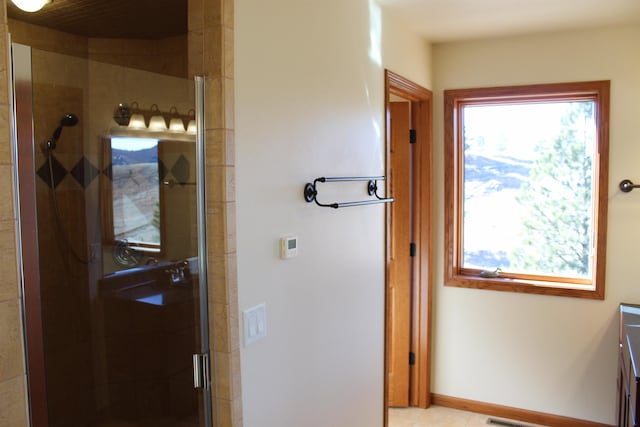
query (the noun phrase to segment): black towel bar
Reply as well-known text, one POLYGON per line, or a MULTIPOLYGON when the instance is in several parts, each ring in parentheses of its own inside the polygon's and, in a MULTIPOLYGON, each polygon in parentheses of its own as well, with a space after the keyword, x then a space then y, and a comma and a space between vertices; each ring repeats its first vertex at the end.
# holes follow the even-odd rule
POLYGON ((318 206, 325 207, 330 207, 336 209, 343 207, 347 207, 364 205, 393 202, 395 198, 382 198, 377 193, 378 188, 377 183, 378 179, 383 181, 387 178, 384 176, 374 176, 370 177, 321 177, 317 178, 311 183, 307 183, 304 188, 304 197, 307 202, 315 201, 318 206), (317 189, 317 183, 336 182, 345 182, 347 181, 367 181, 367 194, 370 196, 375 196, 375 199, 347 202, 336 202, 328 204, 320 203, 317 199, 318 192, 317 189))

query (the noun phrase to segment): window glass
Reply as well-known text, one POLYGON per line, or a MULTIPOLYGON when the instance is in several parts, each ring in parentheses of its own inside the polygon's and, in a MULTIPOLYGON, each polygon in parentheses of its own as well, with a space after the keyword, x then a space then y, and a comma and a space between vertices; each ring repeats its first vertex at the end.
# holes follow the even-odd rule
POLYGON ((112 168, 113 226, 114 239, 118 241, 124 241, 134 245, 139 244, 147 246, 160 246, 160 202, 158 156, 158 140, 143 138, 130 138, 112 137, 111 142, 112 168))
POLYGON ((464 155, 463 268, 470 268, 541 275, 556 275, 588 279, 591 273, 591 248, 593 228, 593 156, 595 141, 594 101, 576 102, 551 102, 527 104, 471 105, 463 106, 464 155))

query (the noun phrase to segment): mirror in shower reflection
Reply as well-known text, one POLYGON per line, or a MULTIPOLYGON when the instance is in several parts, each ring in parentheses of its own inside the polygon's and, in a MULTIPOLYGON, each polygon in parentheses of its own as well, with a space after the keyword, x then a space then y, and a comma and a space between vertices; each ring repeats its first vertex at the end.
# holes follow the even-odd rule
MULTIPOLYGON (((211 425, 211 391, 193 388, 193 355, 209 351, 204 278, 199 273, 201 252, 197 184, 200 168, 194 135, 186 130, 195 108, 195 87, 188 74, 187 2, 175 2, 181 9, 170 11, 171 21, 144 13, 152 22, 137 22, 124 29, 117 13, 79 12, 75 27, 68 19, 52 23, 46 17, 21 13, 8 4, 9 27, 14 43, 13 56, 16 121, 22 233, 28 378, 32 427, 136 427, 191 427, 211 425), (125 103, 143 119, 144 126, 130 126, 114 113, 125 103), (158 131, 151 126, 151 112, 155 126, 165 127, 158 131), (157 33, 158 29, 172 29, 172 33, 157 33)), ((61 17, 64 2, 52 2, 47 17, 61 17)))

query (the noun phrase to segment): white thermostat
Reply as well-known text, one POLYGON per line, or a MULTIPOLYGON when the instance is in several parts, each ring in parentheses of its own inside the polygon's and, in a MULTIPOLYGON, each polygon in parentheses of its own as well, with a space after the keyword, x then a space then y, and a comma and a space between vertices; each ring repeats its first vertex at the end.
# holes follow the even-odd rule
POLYGON ((281 238, 281 258, 286 259, 291 258, 297 256, 298 250, 298 241, 297 237, 294 236, 290 237, 285 237, 281 238))

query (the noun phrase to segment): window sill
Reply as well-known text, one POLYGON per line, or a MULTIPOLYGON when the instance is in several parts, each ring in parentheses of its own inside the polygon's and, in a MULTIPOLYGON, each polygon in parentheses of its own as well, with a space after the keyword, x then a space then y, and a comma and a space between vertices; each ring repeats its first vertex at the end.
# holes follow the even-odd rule
POLYGON ((509 292, 524 293, 582 298, 604 300, 604 292, 597 289, 597 286, 591 285, 579 285, 568 283, 535 281, 506 278, 485 278, 468 275, 455 275, 446 279, 444 286, 509 292))

